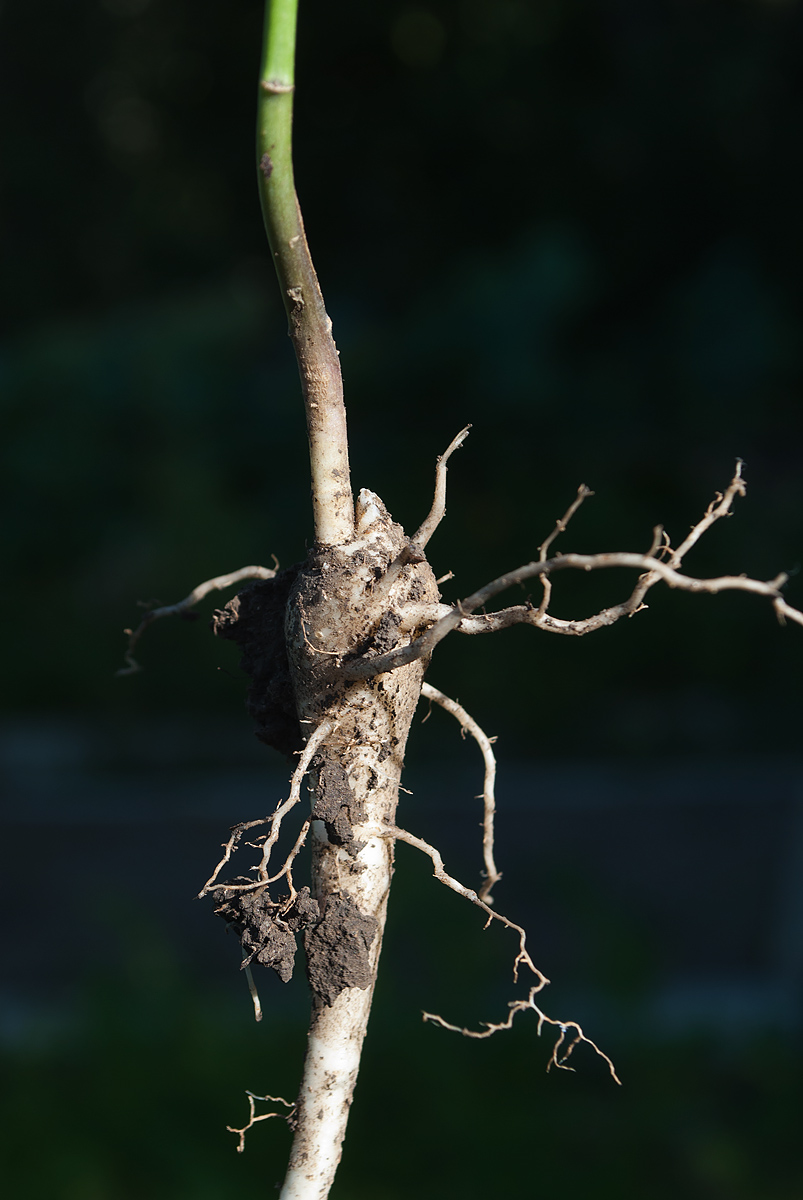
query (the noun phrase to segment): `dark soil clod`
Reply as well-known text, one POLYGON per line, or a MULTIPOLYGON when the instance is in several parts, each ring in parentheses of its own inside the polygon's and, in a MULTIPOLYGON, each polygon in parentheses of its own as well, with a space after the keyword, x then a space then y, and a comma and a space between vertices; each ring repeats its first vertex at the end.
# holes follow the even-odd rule
POLYGON ((292 978, 296 948, 296 933, 320 918, 319 904, 312 898, 308 886, 298 892, 292 905, 285 909, 289 896, 272 901, 267 888, 252 893, 227 888, 220 891, 215 911, 238 936, 245 955, 243 966, 255 961, 274 970, 284 983, 292 978))
POLYGON ((364 989, 370 986, 373 978, 369 960, 369 951, 378 930, 378 923, 375 918, 362 913, 354 902, 346 896, 329 896, 323 917, 316 925, 307 928, 304 935, 304 944, 307 957, 307 975, 311 988, 330 1007, 345 988, 354 987, 364 989))
POLYGON ((299 564, 278 573, 274 579, 254 583, 246 587, 228 602, 223 609, 214 611, 211 624, 213 632, 218 636, 235 642, 243 650, 239 666, 252 679, 245 706, 257 725, 256 735, 260 740, 290 757, 303 747, 303 743, 291 684, 285 637, 285 614, 288 597, 301 568, 299 564))

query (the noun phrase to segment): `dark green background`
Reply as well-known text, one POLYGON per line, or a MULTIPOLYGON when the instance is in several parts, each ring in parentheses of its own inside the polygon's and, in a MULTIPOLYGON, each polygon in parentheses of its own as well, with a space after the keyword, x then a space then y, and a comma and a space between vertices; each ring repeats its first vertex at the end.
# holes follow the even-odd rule
MULTIPOLYGON (((575 551, 646 549, 658 521, 679 541, 742 456, 750 492, 686 562, 695 573, 796 571, 802 552, 801 396, 802 24, 797 0, 470 0, 417 3, 302 0, 296 121, 298 189, 344 366, 355 487, 373 487, 409 530, 427 512, 435 457, 467 420, 475 429, 451 468, 449 513, 430 550, 451 599, 530 557, 583 481, 596 490, 560 544, 575 551)), ((153 628, 142 645, 142 675, 114 680, 137 600, 176 600, 202 579, 250 562, 296 561, 311 531, 298 383, 262 232, 253 165, 254 100, 262 6, 250 0, 11 1, 4 8, 6 326, 0 360, 6 583, 3 670, 6 728, 91 729, 96 762, 129 770, 159 721, 229 721, 243 698, 233 647, 213 643, 203 622, 153 628)), ((621 1035, 617 1061, 631 1081, 620 1095, 593 1068, 544 1083, 529 1028, 497 1048, 420 1035, 421 992, 388 966, 338 1191, 342 1197, 557 1192, 567 1195, 792 1198, 800 1055, 788 1045, 664 1045, 621 1035)), ((274 1165, 284 1157, 283 1133, 262 1125, 242 1160, 217 1136, 243 1086, 242 1057, 264 1053, 265 1040, 186 977, 171 934, 140 927, 127 908, 115 954, 82 993, 77 1024, 12 1056, 6 1128, 24 1155, 19 1194, 86 1200, 233 1196, 264 1177, 266 1140, 274 1165)), ((693 597, 653 591, 649 612, 582 641, 523 630, 443 645, 430 673, 521 760, 638 760, 649 771, 676 757, 766 756, 768 767, 799 752, 801 630, 778 628, 768 605, 748 596, 693 597)), ((553 612, 578 617, 625 596, 629 578, 556 579, 553 612)), ((292 1094, 300 1026, 288 1005, 276 1053, 292 1094)), ((422 770, 442 752, 437 738, 424 736, 410 750, 422 770)), ((621 924, 613 916, 599 935, 612 956, 621 924)), ((567 902, 577 883, 555 882, 554 903, 567 902)), ((35 955, 54 933, 30 930, 35 955)), ((35 838, 29 877, 43 869, 35 838)), ((628 963, 646 949, 634 931, 628 963)), ((803 605, 799 575, 787 595, 803 605)))

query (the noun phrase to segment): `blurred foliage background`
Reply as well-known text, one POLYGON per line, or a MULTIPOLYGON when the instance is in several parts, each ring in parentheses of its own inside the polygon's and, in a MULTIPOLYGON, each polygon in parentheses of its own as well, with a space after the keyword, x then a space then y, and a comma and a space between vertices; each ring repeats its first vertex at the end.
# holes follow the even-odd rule
MULTIPOLYGON (((559 545, 577 551, 647 548, 658 521, 679 541, 742 456, 750 493, 687 560, 689 571, 769 576, 798 569, 803 543, 801 360, 803 17, 798 0, 340 0, 301 0, 296 124, 297 181, 309 237, 343 359, 355 485, 378 490, 397 520, 414 529, 429 506, 434 458, 467 420, 475 429, 450 469, 449 515, 430 548, 449 600, 530 557, 583 481, 596 490, 559 545)), ((297 561, 310 534, 305 438, 296 374, 261 224, 253 159, 254 96, 262 14, 259 0, 5 0, 1 82, 7 120, 2 201, 7 311, 0 349, 4 531, 8 613, 3 639, 5 729, 92 729, 94 762, 131 764, 177 715, 207 731, 242 710, 235 650, 209 638, 204 621, 149 630, 138 677, 114 680, 137 601, 174 601, 202 579, 250 562, 297 561)), ((802 1182, 792 1159, 800 1057, 770 1040, 737 1049, 633 1039, 619 1065, 642 1081, 620 1096, 593 1072, 532 1085, 530 1030, 514 1034, 500 1050, 432 1038, 409 1049, 420 994, 388 965, 349 1152, 335 1195, 383 1197, 551 1188, 567 1195, 791 1199, 802 1182)), ((263 1149, 238 1157, 206 1131, 233 1119, 234 1062, 255 1051, 255 1032, 188 977, 168 939, 123 922, 120 954, 82 984, 77 1023, 12 1051, 4 1127, 28 1161, 20 1194, 81 1200, 230 1195, 264 1177, 263 1149)), ((777 627, 769 606, 747 596, 696 598, 653 591, 648 613, 581 641, 514 629, 494 639, 454 639, 441 647, 430 675, 521 760, 627 758, 656 767, 674 758, 746 755, 784 762, 799 752, 801 631, 777 627)), ((629 578, 556 579, 552 612, 581 617, 628 594, 629 578)), ((302 1025, 288 1006, 275 1052, 290 1095, 302 1025)), ((423 765, 453 751, 424 736, 410 757, 423 765)), ((257 1130, 283 1157, 277 1121, 257 1130)), ((599 937, 612 947, 621 924, 612 918, 599 937)), ((787 595, 803 606, 799 575, 787 595)))

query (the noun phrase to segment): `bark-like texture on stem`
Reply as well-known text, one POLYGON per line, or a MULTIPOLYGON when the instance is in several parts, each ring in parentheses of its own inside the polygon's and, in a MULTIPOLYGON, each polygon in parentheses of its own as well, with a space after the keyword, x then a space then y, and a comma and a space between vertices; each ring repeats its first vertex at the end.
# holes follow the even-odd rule
POLYGON ((307 242, 295 189, 292 158, 292 135, 296 0, 270 0, 266 6, 264 49, 260 76, 257 131, 258 180, 264 220, 299 368, 305 407, 310 450, 315 538, 321 544, 343 545, 354 536, 354 512, 350 481, 346 419, 340 361, 307 242))
POLYGON ((342 659, 357 652, 371 656, 408 641, 396 619, 406 603, 437 603, 438 593, 433 573, 421 554, 398 570, 389 588, 380 583, 408 542, 401 527, 393 523, 378 497, 363 491, 357 506, 357 538, 348 545, 314 550, 288 598, 286 627, 288 656, 301 729, 312 729, 329 719, 334 727, 312 761, 313 795, 312 894, 320 906, 323 920, 305 933, 313 1007, 304 1072, 295 1118, 297 1125, 286 1181, 281 1194, 283 1200, 322 1200, 327 1196, 338 1164, 371 1003, 384 927, 393 861, 393 844, 376 830, 394 825, 401 771, 409 729, 418 702, 426 661, 420 660, 389 675, 353 682, 344 677, 342 659))

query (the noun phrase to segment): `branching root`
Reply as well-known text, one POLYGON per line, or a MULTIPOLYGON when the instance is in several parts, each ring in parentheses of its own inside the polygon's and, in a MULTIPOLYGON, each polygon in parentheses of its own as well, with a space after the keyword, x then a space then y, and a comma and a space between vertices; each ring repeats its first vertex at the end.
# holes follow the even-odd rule
POLYGON ((236 571, 207 580, 196 587, 187 597, 175 604, 162 606, 150 609, 136 628, 124 630, 129 639, 124 658, 127 665, 116 672, 116 676, 125 676, 139 672, 142 668, 134 657, 134 649, 145 630, 156 620, 164 617, 176 615, 183 616, 194 615, 192 609, 212 591, 224 590, 248 579, 258 579, 267 580, 276 577, 278 562, 273 556, 277 564, 275 569, 255 565, 244 567, 236 571))
POLYGON ((585 484, 581 484, 578 490, 576 498, 569 507, 563 517, 557 520, 555 528, 539 547, 539 561, 546 561, 548 548, 560 533, 564 532, 573 516, 580 507, 585 499, 595 495, 585 484))
POLYGON ((245 1135, 249 1129, 259 1122, 278 1117, 292 1123, 297 1103, 287 1101, 281 1097, 265 1096, 259 1096, 249 1091, 245 1091, 249 1101, 249 1119, 247 1125, 241 1128, 226 1126, 227 1131, 239 1135, 239 1143, 237 1147, 237 1152, 242 1153, 245 1148, 245 1135), (291 1111, 285 1114, 280 1112, 268 1112, 256 1116, 255 1101, 278 1103, 283 1105, 291 1111))
POLYGON ((277 881, 284 876, 289 882, 291 904, 296 894, 292 880, 292 864, 304 844, 310 825, 309 819, 305 820, 293 846, 281 868, 271 876, 268 869, 271 852, 278 839, 284 817, 300 800, 300 789, 313 757, 323 742, 333 731, 334 721, 327 719, 319 724, 309 738, 292 775, 289 798, 279 805, 271 816, 240 823, 232 827, 230 837, 223 847, 224 853, 211 876, 198 894, 200 898, 217 889, 227 889, 233 891, 250 891, 277 881), (257 873, 257 879, 246 883, 217 883, 219 874, 237 849, 245 832, 256 827, 267 824, 271 827, 260 844, 250 843, 261 849, 261 860, 254 869, 257 873))
POLYGON ((559 1069, 574 1071, 566 1062, 578 1044, 587 1043, 607 1065, 613 1079, 621 1085, 612 1060, 589 1038, 585 1035, 580 1025, 575 1021, 562 1022, 549 1017, 535 1004, 534 999, 542 985, 531 988, 527 1000, 510 1001, 508 1018, 502 1023, 483 1022, 484 1030, 474 1030, 457 1026, 446 1021, 440 1016, 426 1012, 422 1014, 423 1020, 437 1024, 441 1027, 474 1039, 485 1039, 500 1031, 510 1029, 517 1014, 531 1009, 538 1015, 538 1037, 542 1032, 544 1025, 555 1026, 559 1031, 559 1036, 553 1047, 552 1053, 546 1068, 548 1072, 553 1066, 559 1069), (565 1050, 560 1056, 559 1052, 565 1044, 565 1050))
POLYGON ((552 1025, 560 1031, 547 1066, 547 1072, 554 1066, 559 1069, 575 1070, 566 1063, 577 1045, 584 1041, 605 1061, 614 1080, 621 1084, 611 1060, 583 1031, 576 1021, 560 1021, 549 1017, 535 1004, 534 999, 550 981, 534 964, 526 948, 526 933, 524 929, 489 907, 476 892, 467 888, 446 872, 439 851, 420 838, 394 826, 382 829, 382 834, 413 846, 425 853, 432 861, 436 879, 483 910, 488 916, 486 929, 492 920, 497 920, 519 934, 519 952, 514 963, 514 981, 518 980, 519 966, 527 966, 539 982, 531 987, 526 1000, 512 1001, 509 1006, 510 1011, 506 1020, 500 1023, 484 1022, 485 1028, 478 1031, 451 1024, 438 1015, 426 1012, 422 1014, 424 1020, 474 1039, 485 1039, 502 1030, 510 1029, 517 1013, 530 1009, 536 1012, 539 1019, 537 1032, 540 1037, 544 1025, 552 1025), (566 1043, 568 1036, 569 1040, 563 1053, 558 1053, 566 1043))
POLYGON ((445 515, 447 463, 454 451, 463 444, 472 426, 468 425, 455 437, 446 450, 437 460, 435 489, 432 507, 427 517, 411 540, 416 546, 425 547, 445 515))
POLYGON ((551 558, 544 557, 552 541, 565 527, 589 492, 584 486, 551 535, 541 545, 539 559, 504 574, 452 606, 438 605, 427 614, 418 614, 420 635, 407 645, 369 659, 363 658, 344 665, 344 672, 351 678, 367 678, 430 656, 439 642, 454 630, 467 634, 491 633, 521 622, 555 633, 581 636, 645 609, 645 598, 650 589, 661 580, 672 588, 697 593, 715 594, 728 590, 744 591, 770 599, 779 622, 790 620, 803 625, 803 613, 785 601, 781 592, 789 577, 781 572, 772 580, 760 581, 741 575, 702 579, 683 574, 680 570, 684 556, 716 521, 730 515, 734 497, 746 495, 740 460, 726 492, 717 494, 705 513, 677 549, 673 550, 661 526, 655 529, 648 553, 559 554, 551 558), (565 620, 551 616, 547 611, 551 598, 551 576, 562 570, 590 571, 610 568, 633 569, 642 572, 627 600, 581 620, 565 620), (529 602, 496 611, 473 615, 506 589, 538 577, 544 585, 543 601, 537 609, 529 602))
POLYGON ((494 919, 519 935, 519 951, 514 961, 513 972, 514 982, 518 981, 519 968, 523 966, 528 968, 539 981, 535 990, 539 991, 551 981, 535 966, 526 948, 526 931, 521 927, 493 909, 472 889, 466 887, 446 872, 440 852, 424 840, 396 826, 384 826, 371 831, 377 835, 390 838, 404 842, 420 850, 428 856, 433 864, 433 874, 437 880, 481 909, 487 914, 486 929, 494 919))

